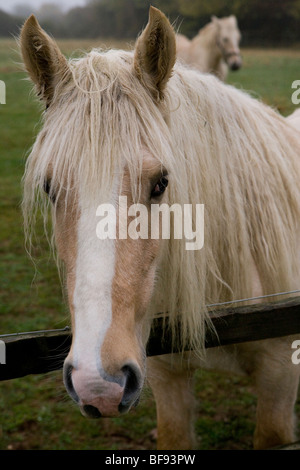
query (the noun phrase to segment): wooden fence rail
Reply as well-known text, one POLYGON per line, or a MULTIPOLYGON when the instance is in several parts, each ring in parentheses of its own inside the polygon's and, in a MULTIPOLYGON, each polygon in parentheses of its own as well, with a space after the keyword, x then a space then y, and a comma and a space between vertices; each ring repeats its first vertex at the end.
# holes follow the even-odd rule
MULTIPOLYGON (((300 297, 273 303, 261 304, 223 309, 212 314, 212 321, 217 334, 207 331, 206 348, 245 342, 298 334, 300 340, 300 297)), ((67 327, 60 330, 52 330, 4 335, 0 335, 0 340, 5 343, 6 355, 6 364, 0 364, 0 381, 13 379, 31 374, 45 373, 62 368, 64 360, 70 348, 71 338, 71 330, 67 327)), ((162 338, 162 319, 158 317, 153 322, 153 326, 147 346, 147 356, 167 354, 172 352, 171 334, 166 330, 162 338)), ((173 353, 177 350, 173 346, 173 353)))

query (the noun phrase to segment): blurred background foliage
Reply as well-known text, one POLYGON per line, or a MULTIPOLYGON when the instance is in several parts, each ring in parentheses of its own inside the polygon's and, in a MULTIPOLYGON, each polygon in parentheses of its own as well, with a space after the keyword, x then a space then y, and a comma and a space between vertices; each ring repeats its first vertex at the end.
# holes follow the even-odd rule
POLYGON ((135 38, 147 21, 148 11, 150 4, 159 8, 168 16, 177 30, 191 38, 210 20, 211 14, 221 17, 233 14, 237 16, 240 28, 243 34, 243 46, 287 46, 300 42, 300 0, 151 0, 87 0, 85 6, 73 8, 65 12, 57 3, 45 3, 36 11, 32 11, 31 7, 25 3, 15 6, 12 15, 0 10, 0 37, 16 35, 25 18, 34 12, 38 18, 42 26, 55 37, 66 38, 115 38, 130 39, 135 38))

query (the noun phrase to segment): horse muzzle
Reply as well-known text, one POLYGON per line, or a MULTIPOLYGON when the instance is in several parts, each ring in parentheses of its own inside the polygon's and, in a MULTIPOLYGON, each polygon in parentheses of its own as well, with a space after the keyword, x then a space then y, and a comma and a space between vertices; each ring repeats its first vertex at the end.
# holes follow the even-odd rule
POLYGON ((235 71, 239 70, 242 66, 242 60, 241 56, 237 53, 231 53, 233 54, 228 54, 226 58, 227 63, 230 69, 230 70, 235 71))
POLYGON ((72 399, 78 404, 83 415, 89 418, 112 417, 116 417, 123 413, 126 413, 130 408, 138 403, 139 398, 143 383, 143 375, 138 365, 132 362, 124 365, 116 375, 112 376, 102 371, 96 374, 87 368, 74 368, 69 362, 65 362, 64 369, 64 383, 67 390, 72 399))
POLYGON ((233 62, 230 66, 230 70, 235 71, 239 70, 240 69, 242 65, 241 62, 233 62))

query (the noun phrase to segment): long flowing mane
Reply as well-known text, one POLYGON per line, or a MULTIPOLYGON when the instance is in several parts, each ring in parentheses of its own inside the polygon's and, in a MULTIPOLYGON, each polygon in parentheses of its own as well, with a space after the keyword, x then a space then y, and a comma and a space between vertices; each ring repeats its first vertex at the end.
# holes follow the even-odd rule
POLYGON ((83 58, 70 61, 72 79, 57 85, 53 102, 44 115, 44 125, 36 140, 26 165, 23 206, 26 228, 30 230, 39 198, 45 218, 48 212, 48 203, 43 195, 43 188, 50 167, 56 194, 68 194, 77 189, 87 204, 96 199, 99 203, 108 201, 115 173, 122 173, 125 161, 129 168, 133 194, 138 198, 141 167, 141 147, 147 148, 169 170, 168 204, 200 203, 205 205, 205 238, 203 250, 186 252, 184 242, 179 240, 166 241, 162 252, 150 314, 159 311, 169 313, 175 331, 176 319, 180 312, 182 332, 182 346, 188 344, 200 350, 204 343, 205 325, 208 320, 207 304, 251 296, 249 278, 249 266, 253 260, 257 267, 265 294, 297 288, 294 281, 300 276, 296 234, 299 230, 300 202, 299 144, 295 137, 295 130, 276 112, 244 93, 221 82, 212 76, 202 75, 177 64, 167 86, 164 98, 158 107, 133 72, 133 55, 127 52, 94 50, 83 58))

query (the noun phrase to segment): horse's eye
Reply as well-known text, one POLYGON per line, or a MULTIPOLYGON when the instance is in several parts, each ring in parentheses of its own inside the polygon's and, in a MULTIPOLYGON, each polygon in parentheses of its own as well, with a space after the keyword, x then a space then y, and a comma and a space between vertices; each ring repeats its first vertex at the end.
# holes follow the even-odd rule
POLYGON ((156 198, 162 195, 167 187, 168 185, 168 180, 166 176, 162 176, 157 183, 156 183, 151 192, 151 196, 152 198, 156 198))
POLYGON ((223 40, 224 43, 226 43, 230 40, 226 37, 224 37, 223 40))
POLYGON ((43 188, 45 192, 50 198, 50 200, 54 203, 56 199, 56 197, 54 193, 51 188, 51 180, 45 180, 44 183, 43 188))

